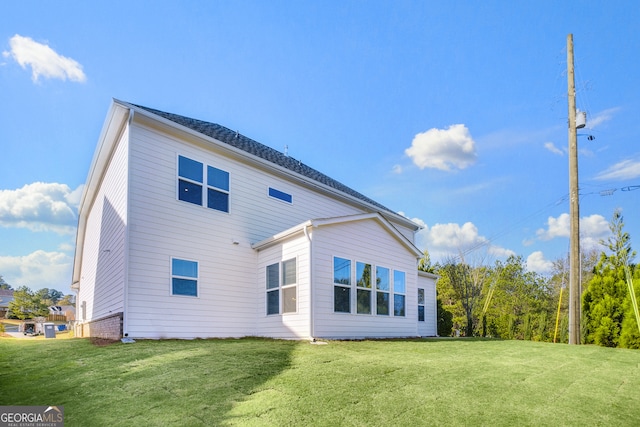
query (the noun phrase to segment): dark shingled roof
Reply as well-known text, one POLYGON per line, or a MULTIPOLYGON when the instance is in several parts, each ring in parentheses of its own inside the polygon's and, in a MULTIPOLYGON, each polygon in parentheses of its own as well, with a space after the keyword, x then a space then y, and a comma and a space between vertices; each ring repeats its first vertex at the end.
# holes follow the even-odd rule
POLYGON ((217 140, 290 170, 305 177, 309 178, 347 194, 381 209, 396 214, 393 211, 373 200, 295 159, 276 150, 220 125, 157 110, 139 105, 131 104, 138 108, 142 109, 217 140))

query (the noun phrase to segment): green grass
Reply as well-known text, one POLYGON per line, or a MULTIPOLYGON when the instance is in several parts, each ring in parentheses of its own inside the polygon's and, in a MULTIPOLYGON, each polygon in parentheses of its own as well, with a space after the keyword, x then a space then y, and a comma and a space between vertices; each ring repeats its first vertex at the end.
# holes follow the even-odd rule
POLYGON ((412 340, 345 342, 331 342, 327 345, 314 345, 304 342, 251 339, 233 340, 147 341, 98 347, 83 339, 63 340, 34 340, 0 339, 0 405, 64 405, 67 426, 209 426, 213 425, 292 426, 526 425, 635 425, 640 418, 640 351, 517 341, 473 340, 412 340))

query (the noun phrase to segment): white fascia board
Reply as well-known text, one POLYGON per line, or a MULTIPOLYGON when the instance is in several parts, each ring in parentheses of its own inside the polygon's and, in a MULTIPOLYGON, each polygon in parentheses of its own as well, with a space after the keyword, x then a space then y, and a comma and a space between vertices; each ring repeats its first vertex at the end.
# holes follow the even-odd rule
POLYGON ((312 225, 312 221, 308 221, 297 225, 261 241, 255 243, 251 245, 252 249, 260 251, 274 245, 283 240, 294 235, 303 233, 304 229, 312 225))
POLYGON ((418 270, 418 274, 419 276, 435 280, 437 280, 441 277, 439 275, 432 273, 427 272, 420 270, 418 270))
MULTIPOLYGON (((246 161, 259 165, 263 168, 303 183, 307 186, 313 187, 319 191, 330 194, 334 197, 344 200, 362 207, 372 212, 379 212, 381 208, 371 204, 313 179, 297 173, 289 169, 276 164, 243 150, 222 142, 192 129, 150 112, 123 101, 113 100, 121 105, 134 111, 136 115, 140 115, 169 127, 176 129, 191 136, 215 145, 218 148, 246 161)), ((398 213, 388 211, 380 212, 380 213, 391 221, 397 222, 408 228, 413 229, 415 233, 423 227, 398 213)))
POLYGON ((80 202, 78 213, 78 224, 76 236, 76 244, 71 288, 79 291, 80 271, 82 260, 82 254, 85 236, 87 216, 94 202, 96 194, 104 177, 108 165, 124 127, 129 119, 130 109, 126 106, 114 99, 103 125, 96 150, 94 154, 80 202))

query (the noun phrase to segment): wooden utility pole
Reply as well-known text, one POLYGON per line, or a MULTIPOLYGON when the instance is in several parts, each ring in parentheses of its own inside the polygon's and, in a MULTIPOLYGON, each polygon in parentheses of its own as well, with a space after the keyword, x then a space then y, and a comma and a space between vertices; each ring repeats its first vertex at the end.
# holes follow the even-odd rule
POLYGON ((567 38, 568 94, 569 132, 568 136, 569 146, 569 175, 570 197, 570 284, 569 307, 569 344, 580 344, 580 316, 581 312, 580 305, 580 253, 579 206, 578 159, 576 121, 575 84, 574 69, 573 46, 573 37, 570 33, 567 38))

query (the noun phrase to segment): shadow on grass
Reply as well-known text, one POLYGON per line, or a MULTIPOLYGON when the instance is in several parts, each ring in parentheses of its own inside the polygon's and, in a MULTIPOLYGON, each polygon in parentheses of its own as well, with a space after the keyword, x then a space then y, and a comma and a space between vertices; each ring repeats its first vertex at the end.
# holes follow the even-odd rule
POLYGON ((246 400, 267 381, 287 369, 291 363, 291 353, 300 342, 245 338, 247 339, 138 341, 132 344, 114 343, 107 345, 94 345, 87 339, 38 341, 0 340, 0 382, 4 385, 0 398, 0 405, 64 405, 65 425, 124 425, 222 425, 235 405, 246 400))

